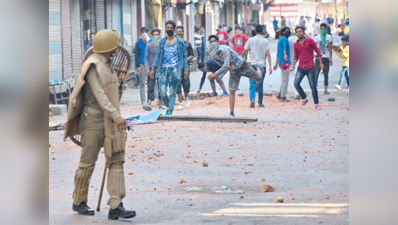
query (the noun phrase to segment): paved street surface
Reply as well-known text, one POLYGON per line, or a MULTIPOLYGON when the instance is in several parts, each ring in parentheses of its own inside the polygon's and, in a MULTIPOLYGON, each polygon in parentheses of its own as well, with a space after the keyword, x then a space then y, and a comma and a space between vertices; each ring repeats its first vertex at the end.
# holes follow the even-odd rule
MULTIPOLYGON (((72 211, 72 198, 74 175, 80 158, 80 148, 70 141, 62 142, 63 130, 49 132, 50 143, 49 154, 49 178, 50 224, 217 224, 349 224, 349 210, 349 98, 345 91, 338 91, 333 87, 338 81, 341 68, 339 58, 333 53, 333 65, 330 70, 330 95, 323 95, 323 76, 320 76, 318 84, 320 103, 324 110, 315 111, 312 97, 309 96, 310 103, 301 109, 299 100, 281 104, 275 97, 264 96, 265 108, 249 108, 249 81, 242 77, 239 92, 244 97, 237 97, 235 115, 245 117, 257 117, 259 122, 245 123, 164 121, 154 124, 133 126, 134 131, 129 133, 125 161, 126 197, 123 201, 126 208, 136 210, 137 216, 133 219, 122 221, 111 221, 107 219, 109 207, 105 204, 109 196, 105 189, 100 212, 96 212, 95 216, 81 216, 72 211), (261 188, 265 183, 275 188, 275 192, 261 193, 261 188), (284 203, 275 203, 278 197, 284 197, 284 203), (208 163, 208 167, 201 166, 204 160, 208 163), (328 98, 335 98, 334 102, 327 101, 328 98)), ((175 115, 229 116, 228 98, 208 98, 201 100, 191 100, 191 107, 179 111, 175 111, 175 115), (210 100, 215 100, 215 104, 208 104, 210 100)), ((88 205, 96 210, 105 161, 101 152, 90 184, 88 205)), ((125 90, 121 110, 124 118, 145 113, 139 104, 139 93, 137 89, 125 90)), ((270 77, 267 72, 264 88, 266 93, 279 92, 280 80, 280 71, 276 70, 270 77)), ((196 72, 191 74, 192 88, 194 92, 198 89, 201 73, 196 72)), ((270 42, 273 64, 275 61, 276 41, 270 38, 270 42)), ((307 78, 302 83, 306 92, 311 95, 307 78)), ((51 122, 64 121, 65 116, 51 118, 51 122)), ((210 91, 210 85, 207 79, 202 91, 210 91)), ((293 96, 293 87, 289 86, 289 94, 293 96)), ((228 87, 228 75, 223 80, 228 87)), ((343 87, 347 87, 344 80, 343 87)))

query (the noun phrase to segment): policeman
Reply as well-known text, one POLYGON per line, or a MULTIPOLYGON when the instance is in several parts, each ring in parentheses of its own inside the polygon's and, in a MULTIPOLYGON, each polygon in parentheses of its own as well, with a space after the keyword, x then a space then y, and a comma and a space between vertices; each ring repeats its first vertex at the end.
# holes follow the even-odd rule
POLYGON ((69 100, 68 115, 65 125, 64 142, 68 136, 80 134, 82 151, 78 168, 75 175, 73 198, 73 210, 84 215, 94 215, 95 212, 87 205, 89 184, 101 147, 105 148, 106 166, 109 170, 108 173, 107 188, 110 198, 107 203, 110 207, 108 219, 116 220, 119 218, 131 218, 135 216, 137 212, 126 210, 123 206, 122 200, 125 196, 125 185, 123 163, 124 165, 125 145, 127 134, 125 129, 126 123, 125 119, 120 116, 120 110, 119 105, 120 101, 119 82, 117 75, 111 67, 110 57, 114 54, 123 38, 120 34, 117 30, 101 30, 95 36, 93 43, 93 48, 94 54, 90 55, 82 65, 73 90, 69 100), (119 33, 118 37, 114 31, 119 33))

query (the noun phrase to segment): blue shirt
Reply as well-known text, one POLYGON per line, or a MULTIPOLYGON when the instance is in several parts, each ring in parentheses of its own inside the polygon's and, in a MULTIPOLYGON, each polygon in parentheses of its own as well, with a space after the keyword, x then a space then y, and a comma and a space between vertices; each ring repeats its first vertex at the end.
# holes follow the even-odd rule
POLYGON ((162 67, 176 67, 177 69, 179 62, 179 57, 177 47, 177 39, 175 39, 175 41, 172 46, 165 45, 164 48, 163 62, 162 67))
POLYGON ((283 51, 286 51, 288 61, 289 59, 290 61, 290 48, 288 40, 286 36, 282 35, 281 39, 278 42, 277 53, 278 63, 280 67, 284 61, 287 61, 284 59, 284 55, 283 51))
POLYGON ((275 19, 273 22, 274 27, 277 27, 278 21, 275 19))
POLYGON ((139 56, 139 62, 140 64, 144 64, 145 57, 146 45, 145 43, 140 40, 139 41, 138 39, 137 44, 139 48, 140 55, 139 56))

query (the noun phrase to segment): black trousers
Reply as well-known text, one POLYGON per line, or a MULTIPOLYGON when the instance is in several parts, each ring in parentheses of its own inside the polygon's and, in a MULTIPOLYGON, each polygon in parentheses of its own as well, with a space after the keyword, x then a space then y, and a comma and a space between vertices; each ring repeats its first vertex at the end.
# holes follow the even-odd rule
MULTIPOLYGON (((327 86, 328 86, 329 80, 328 73, 329 75, 330 62, 329 58, 322 58, 322 61, 325 67, 324 71, 323 69, 324 79, 324 85, 327 86)), ((315 69, 315 81, 316 87, 318 84, 318 80, 321 69, 320 66, 319 58, 316 58, 314 67, 315 69)))

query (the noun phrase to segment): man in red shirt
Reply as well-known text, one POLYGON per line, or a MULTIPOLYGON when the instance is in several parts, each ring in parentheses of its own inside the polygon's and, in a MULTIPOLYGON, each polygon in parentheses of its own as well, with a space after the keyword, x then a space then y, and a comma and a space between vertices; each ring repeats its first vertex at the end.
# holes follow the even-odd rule
POLYGON ((232 48, 233 48, 235 52, 237 52, 240 56, 244 50, 245 43, 247 42, 247 39, 245 35, 243 34, 242 33, 240 27, 236 27, 235 30, 235 35, 232 37, 231 44, 233 44, 232 48))
POLYGON ((227 32, 223 30, 221 25, 219 25, 218 28, 218 32, 216 34, 219 38, 219 44, 222 45, 226 45, 226 42, 230 41, 229 40, 228 34, 227 32))
POLYGON ((295 28, 295 32, 298 39, 294 45, 294 58, 292 64, 289 69, 291 72, 294 68, 294 65, 300 60, 299 64, 295 78, 294 84, 296 89, 300 95, 303 100, 301 106, 305 106, 308 101, 306 98, 306 95, 302 88, 300 84, 304 77, 307 75, 315 104, 315 108, 320 110, 322 108, 319 104, 317 86, 315 82, 315 72, 314 67, 313 52, 315 51, 320 62, 320 67, 323 71, 325 67, 322 61, 322 55, 316 44, 313 39, 304 37, 304 28, 300 26, 295 28))

